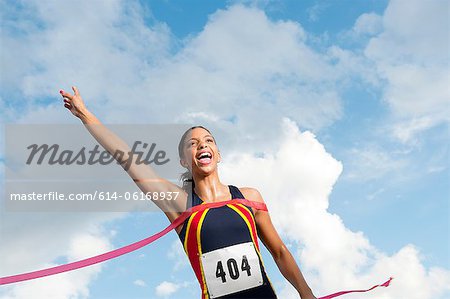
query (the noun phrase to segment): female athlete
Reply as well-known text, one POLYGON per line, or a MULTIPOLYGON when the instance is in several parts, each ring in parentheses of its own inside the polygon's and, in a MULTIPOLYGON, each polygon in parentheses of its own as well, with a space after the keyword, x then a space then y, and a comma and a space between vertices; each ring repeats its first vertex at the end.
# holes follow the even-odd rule
MULTIPOLYGON (((268 212, 230 201, 232 203, 220 207, 201 210, 192 214, 185 222, 176 229, 185 251, 201 287, 202 299, 223 298, 277 298, 264 267, 259 248, 258 237, 268 249, 282 274, 297 290, 301 299, 316 299, 306 282, 295 260, 279 236, 272 223, 268 212)), ((158 176, 149 166, 142 163, 132 163, 125 170, 143 192, 180 192, 180 200, 168 202, 159 200, 154 202, 166 215, 171 223, 187 208, 206 203, 228 201, 239 198, 264 203, 260 193, 256 189, 245 187, 240 188, 222 183, 219 178, 217 165, 221 158, 216 142, 210 131, 200 125, 186 131, 180 141, 178 149, 181 165, 188 170, 183 176, 184 180, 182 188, 158 176), (179 205, 171 208, 167 205, 179 205)), ((130 153, 128 145, 116 135, 105 127, 86 107, 77 88, 72 86, 74 94, 60 90, 64 101, 64 105, 74 115, 80 119, 92 135, 110 154, 119 152, 130 153)), ((116 156, 120 163, 135 157, 116 156)))

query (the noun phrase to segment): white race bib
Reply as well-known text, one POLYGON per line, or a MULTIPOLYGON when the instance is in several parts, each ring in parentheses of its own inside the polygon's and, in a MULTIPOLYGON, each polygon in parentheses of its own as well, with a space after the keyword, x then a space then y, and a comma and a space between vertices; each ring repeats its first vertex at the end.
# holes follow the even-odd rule
POLYGON ((210 297, 214 298, 244 290, 262 285, 263 281, 259 259, 255 248, 253 242, 248 242, 219 249, 206 253, 201 256, 201 260, 210 297))

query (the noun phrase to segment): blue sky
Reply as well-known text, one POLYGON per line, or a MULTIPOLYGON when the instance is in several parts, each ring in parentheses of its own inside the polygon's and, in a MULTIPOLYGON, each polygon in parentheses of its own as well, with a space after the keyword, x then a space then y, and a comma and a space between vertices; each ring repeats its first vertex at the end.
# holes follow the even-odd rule
MULTIPOLYGON (((274 212, 272 217, 318 296, 342 287, 362 287, 381 282, 393 274, 396 278, 394 286, 367 298, 446 298, 450 282, 448 129, 449 119, 449 5, 447 1, 357 0, 333 1, 118 1, 71 2, 33 1, 15 4, 2 1, 2 69, 0 103, 2 123, 79 123, 59 104, 58 91, 77 84, 91 110, 108 124, 193 122, 206 124, 215 134, 225 158, 221 170, 226 183, 257 186, 274 212), (281 196, 292 193, 299 206, 291 216, 284 219, 281 196), (329 245, 323 237, 329 235, 342 236, 342 243, 329 245), (232 176, 232 169, 252 169, 261 170, 254 175, 247 171, 232 176), (275 169, 270 180, 261 174, 275 169), (277 161, 278 168, 272 168, 270 161, 277 161), (312 206, 313 210, 302 210, 303 205, 312 206), (307 216, 317 213, 317 222, 307 216), (289 164, 298 166, 296 173, 289 164), (320 253, 323 262, 315 260, 320 253), (284 183, 286 189, 276 189, 284 183)), ((71 282, 59 288, 59 298, 197 298, 199 293, 195 278, 183 256, 175 234, 171 234, 145 248, 74 277, 61 278, 60 282, 71 282)), ((143 238, 165 227, 167 220, 159 213, 137 213, 128 215, 77 215, 70 219, 56 218, 62 228, 52 244, 52 235, 41 234, 13 243, 33 246, 42 241, 50 247, 21 259, 20 269, 28 270, 57 261, 124 245, 143 238), (98 245, 82 253, 75 250, 78 241, 91 238, 98 245)), ((42 280, 41 286, 37 282, 0 289, 0 298, 25 298, 29 293, 46 297, 45 285, 54 287, 59 281, 42 280)), ((280 274, 268 253, 263 251, 268 272, 282 298, 297 298, 280 274)), ((34 227, 36 231, 56 225, 49 220, 34 227)), ((14 249, 4 241, 0 252, 5 256, 14 249)), ((16 273, 7 262, 7 274, 16 273)), ((12 237, 5 231, 4 240, 12 237)), ((28 238, 26 234, 14 238, 28 238)))

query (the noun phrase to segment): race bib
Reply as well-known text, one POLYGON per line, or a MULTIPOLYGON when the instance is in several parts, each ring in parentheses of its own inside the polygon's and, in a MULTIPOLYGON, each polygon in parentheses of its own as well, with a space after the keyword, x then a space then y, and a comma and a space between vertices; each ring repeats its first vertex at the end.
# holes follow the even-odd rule
POLYGON ((201 258, 207 286, 211 298, 214 298, 237 292, 262 285, 263 281, 259 259, 255 248, 253 242, 248 242, 219 249, 203 254, 201 258))

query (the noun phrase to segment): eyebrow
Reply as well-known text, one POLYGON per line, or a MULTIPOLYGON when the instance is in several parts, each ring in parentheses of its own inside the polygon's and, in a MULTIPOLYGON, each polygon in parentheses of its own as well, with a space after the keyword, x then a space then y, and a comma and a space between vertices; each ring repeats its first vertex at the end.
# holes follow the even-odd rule
MULTIPOLYGON (((210 137, 215 141, 214 137, 212 135, 208 134, 203 137, 204 138, 210 137)), ((187 140, 188 141, 195 140, 199 140, 199 138, 193 138, 193 137, 187 140)))

